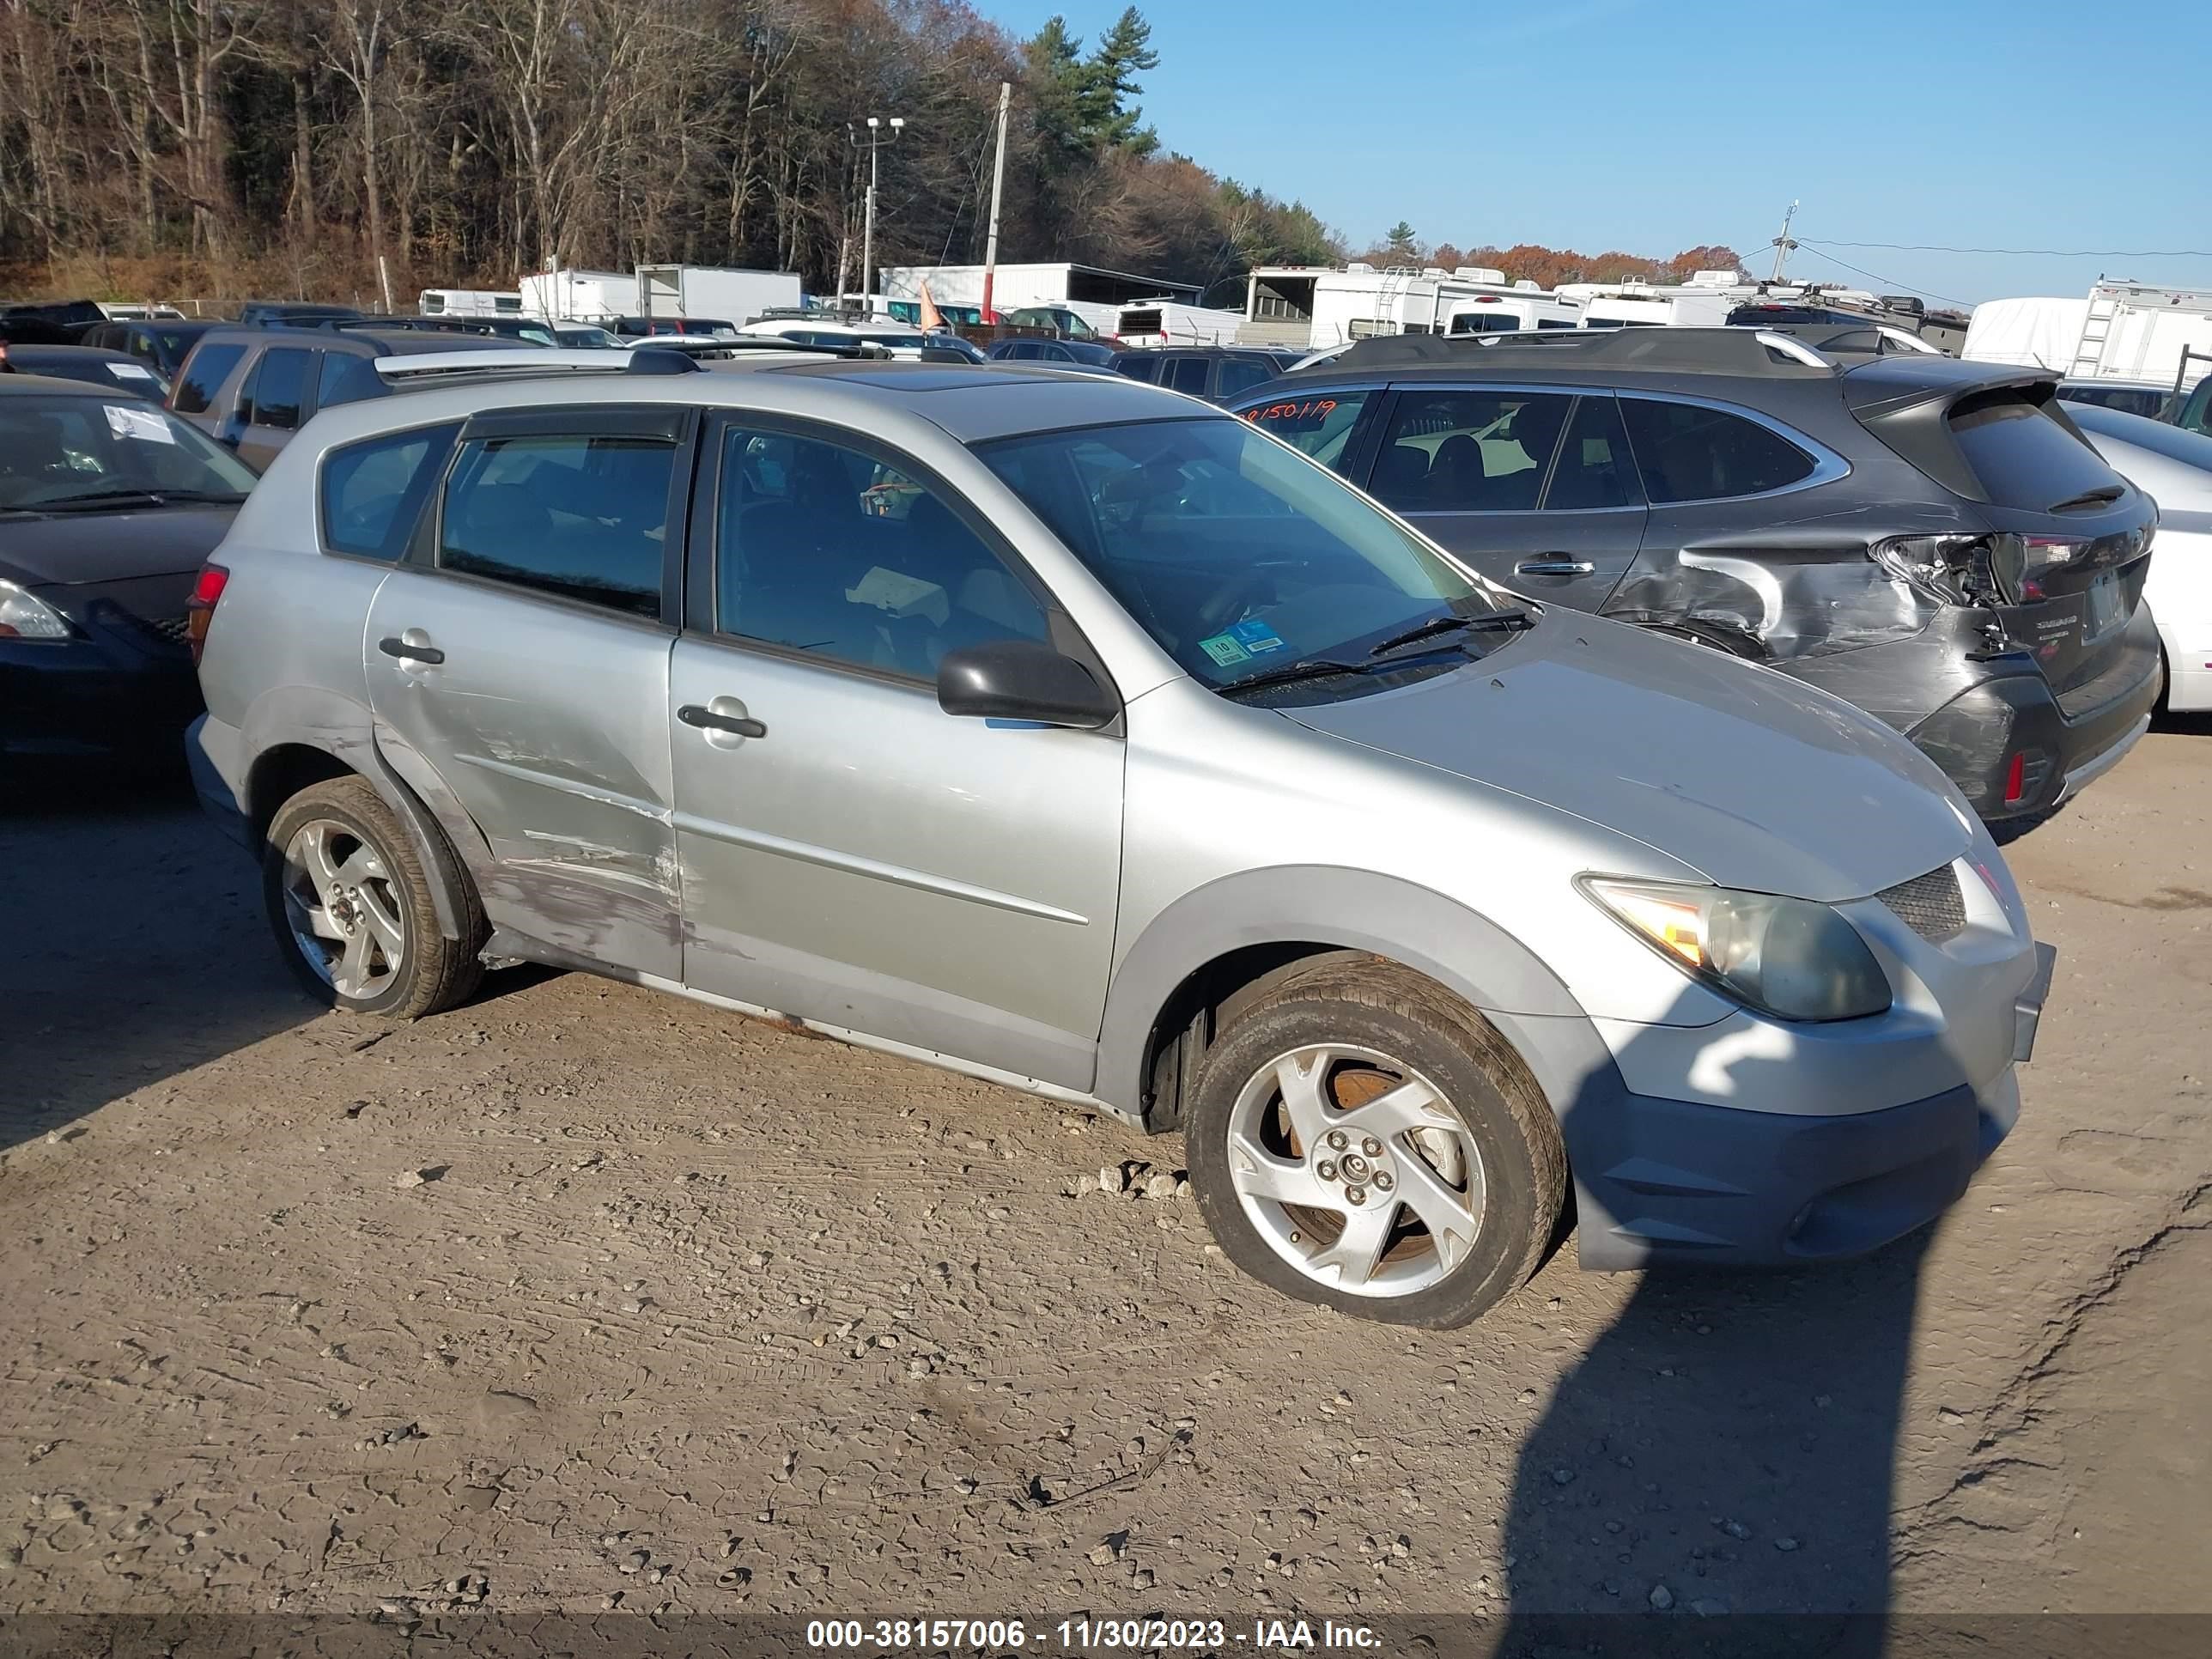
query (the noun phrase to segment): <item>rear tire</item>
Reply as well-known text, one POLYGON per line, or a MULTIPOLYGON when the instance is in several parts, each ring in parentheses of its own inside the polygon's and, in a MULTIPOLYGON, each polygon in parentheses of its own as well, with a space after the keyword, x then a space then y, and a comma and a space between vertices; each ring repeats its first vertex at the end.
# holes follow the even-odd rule
POLYGON ((272 932, 287 962, 311 997, 342 1012, 408 1022, 465 1001, 481 980, 484 931, 480 906, 465 876, 456 878, 456 907, 465 919, 462 939, 447 939, 441 931, 432 881, 403 822, 365 779, 351 777, 316 783, 289 799, 270 823, 263 854, 264 903, 272 932))
POLYGON ((1205 1054, 1186 1121, 1187 1158, 1196 1199, 1224 1254, 1254 1277, 1295 1297, 1381 1322, 1440 1328, 1467 1324, 1525 1282, 1544 1258, 1566 1198, 1566 1161, 1554 1115, 1518 1054, 1477 1012, 1431 980, 1372 957, 1331 960, 1290 978, 1236 1017, 1205 1054))

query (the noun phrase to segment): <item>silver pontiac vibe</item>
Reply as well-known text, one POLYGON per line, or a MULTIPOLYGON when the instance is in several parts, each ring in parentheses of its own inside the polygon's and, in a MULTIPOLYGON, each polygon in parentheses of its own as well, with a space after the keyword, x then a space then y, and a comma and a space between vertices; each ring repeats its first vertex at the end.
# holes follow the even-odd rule
POLYGON ((486 967, 536 960, 670 991, 1184 1134, 1195 1195, 1227 1254, 1281 1291, 1374 1318, 1440 1326, 1471 1320, 1533 1273, 1571 1201, 1584 1267, 1808 1261, 1863 1253, 1937 1216, 2009 1127, 2050 969, 1998 851, 1955 789, 1905 738, 1832 696, 1729 656, 1507 593, 1284 442, 1192 398, 1113 378, 1030 368, 768 355, 708 369, 644 349, 534 371, 520 356, 386 365, 398 391, 318 414, 269 468, 200 580, 193 623, 208 711, 189 744, 203 799, 261 859, 273 936, 307 990, 341 1009, 409 1019, 465 999, 486 967))

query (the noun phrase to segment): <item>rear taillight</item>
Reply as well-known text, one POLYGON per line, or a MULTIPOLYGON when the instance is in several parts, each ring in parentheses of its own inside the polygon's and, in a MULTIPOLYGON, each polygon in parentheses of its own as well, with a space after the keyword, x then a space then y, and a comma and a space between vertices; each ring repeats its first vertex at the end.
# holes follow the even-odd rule
POLYGON ((1981 536, 1940 536, 1896 538, 1877 544, 1869 550, 1872 557, 1893 575, 1943 603, 1988 606, 2032 603, 2045 598, 2044 577, 2082 560, 2092 544, 2086 538, 2022 535, 2003 532, 1981 536))
POLYGON ((2006 775, 2003 803, 2008 805, 2018 805, 2024 798, 2026 785, 2025 779, 2026 751, 2015 751, 2011 757, 2006 775))
POLYGON ((202 568, 187 603, 185 617, 187 642, 195 665, 201 660, 214 611, 227 586, 229 573, 226 568, 210 562, 202 568))

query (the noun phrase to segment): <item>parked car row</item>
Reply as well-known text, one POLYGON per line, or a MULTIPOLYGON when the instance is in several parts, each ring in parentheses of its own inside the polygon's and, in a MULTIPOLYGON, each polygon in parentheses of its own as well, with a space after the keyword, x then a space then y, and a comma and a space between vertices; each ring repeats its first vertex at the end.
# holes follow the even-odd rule
MULTIPOLYGON (((2161 637, 2143 595, 2202 604, 2202 580, 2150 583, 2155 495, 2187 535, 2185 483, 2207 459, 2122 427, 2100 458, 2042 375, 1763 328, 1368 341, 1323 366, 1225 387, 1232 349, 959 361, 917 331, 883 343, 799 319, 748 335, 574 352, 356 321, 344 327, 223 326, 199 337, 164 411, 82 382, 0 383, 0 670, 71 713, 131 705, 141 673, 200 672, 188 753, 203 801, 259 858, 271 935, 306 988, 350 1012, 409 1019, 465 1000, 489 964, 525 960, 609 975, 1184 1133, 1198 1201, 1229 1257, 1283 1292, 1372 1318, 1437 1326, 1473 1319, 1533 1272, 1571 1203, 1584 1266, 1808 1261, 1860 1254, 1939 1214, 2011 1126, 2051 973, 1986 823, 2057 804, 2126 752, 2160 689, 2161 637)), ((2186 623, 2163 636, 2176 699, 2201 694, 2212 635, 2186 623)))

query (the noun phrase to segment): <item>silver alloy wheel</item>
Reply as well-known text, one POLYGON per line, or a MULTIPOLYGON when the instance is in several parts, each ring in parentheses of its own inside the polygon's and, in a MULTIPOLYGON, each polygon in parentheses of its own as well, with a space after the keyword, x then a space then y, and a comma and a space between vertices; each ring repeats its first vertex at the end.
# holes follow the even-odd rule
POLYGON ((1245 1216, 1277 1254, 1307 1276, 1337 1291, 1377 1297, 1412 1295, 1440 1283, 1466 1259, 1485 1218, 1486 1189, 1480 1155, 1465 1125, 1428 1079, 1385 1054, 1355 1045, 1334 1043, 1304 1046, 1275 1058, 1248 1080, 1229 1114, 1228 1170, 1245 1216))
POLYGON ((374 846, 352 828, 331 818, 312 819, 294 833, 285 849, 283 893, 287 918, 296 945, 311 968, 339 994, 351 1000, 368 1000, 381 994, 405 963, 406 939, 397 886, 374 846))

